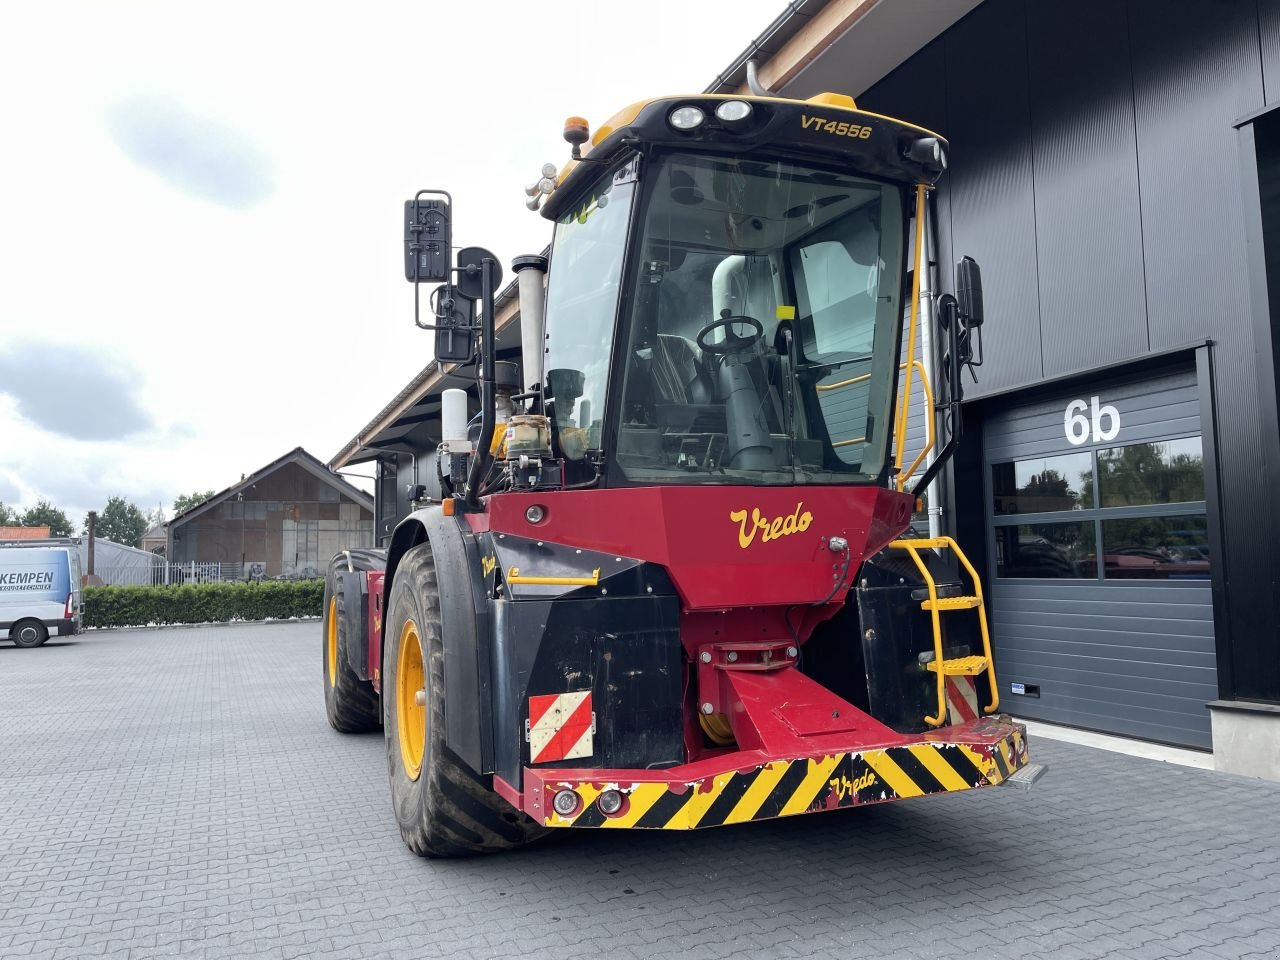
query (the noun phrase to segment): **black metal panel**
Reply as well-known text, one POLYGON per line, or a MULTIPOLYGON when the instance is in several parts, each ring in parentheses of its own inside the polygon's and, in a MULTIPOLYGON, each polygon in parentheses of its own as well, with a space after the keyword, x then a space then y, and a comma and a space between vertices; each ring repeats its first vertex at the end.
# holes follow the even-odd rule
POLYGON ((1044 375, 1051 376, 1144 354, 1148 348, 1146 301, 1142 283, 1143 257, 1132 95, 1125 7, 1114 0, 1079 0, 1073 3, 1030 3, 1027 7, 1032 130, 1034 134, 1035 220, 1044 375))
MULTIPOLYGON (((1280 475, 1280 417, 1277 408, 1277 380, 1280 376, 1280 225, 1280 115, 1274 111, 1239 129, 1242 185, 1245 196, 1254 346, 1257 359, 1258 426, 1261 444, 1252 454, 1255 474, 1269 479, 1253 487, 1259 517, 1270 520, 1272 527, 1260 527, 1250 539, 1232 545, 1230 561, 1250 565, 1244 580, 1253 592, 1242 597, 1239 577, 1228 582, 1227 606, 1232 615, 1231 685, 1224 685, 1222 698, 1240 697, 1280 703, 1280 585, 1280 553, 1271 547, 1280 535, 1275 526, 1280 519, 1280 485, 1270 479, 1280 475)), ((1224 383, 1218 350, 1211 352, 1214 398, 1230 386, 1224 383)), ((1232 489, 1246 485, 1233 478, 1232 489)))
MULTIPOLYGON (((932 130, 944 137, 948 136, 949 120, 947 113, 947 77, 944 42, 938 40, 925 47, 895 71, 858 97, 859 108, 898 118, 932 130)), ((940 250, 934 253, 942 264, 950 263, 951 235, 950 176, 944 173, 933 194, 934 214, 940 250)))
POLYGON ((1280 0, 1257 0, 1260 45, 1266 103, 1273 103, 1280 100, 1280 0))
POLYGON ((1142 197, 1142 220, 1152 349, 1158 349, 1226 333, 1233 325, 1223 320, 1246 315, 1248 307, 1238 152, 1232 120, 1263 106, 1255 3, 1250 0, 1210 3, 1199 0, 1130 0, 1130 10, 1135 110, 1142 197))
POLYGON ((590 690, 597 723, 591 756, 543 764, 547 767, 632 769, 675 764, 683 761, 683 654, 680 642, 678 596, 511 601, 495 600, 495 742, 497 774, 513 785, 521 785, 523 766, 530 761, 529 746, 524 740, 529 697, 590 690))
POLYGON ((1262 643, 1273 660, 1277 615, 1273 543, 1280 532, 1271 500, 1258 497, 1259 452, 1270 438, 1263 435, 1255 339, 1248 319, 1251 312, 1239 140, 1231 121, 1260 108, 1264 102, 1257 4, 1243 0, 1208 4, 1195 0, 1130 0, 1131 28, 1150 326, 1153 348, 1205 337, 1214 338, 1217 451, 1229 581, 1228 605, 1234 649, 1231 694, 1258 698, 1260 674, 1244 669, 1250 650, 1262 643))
MULTIPOLYGON (((1023 0, 988 0, 945 34, 949 131, 952 165, 947 177, 951 199, 953 256, 974 256, 983 266, 988 334, 985 339, 987 358, 980 385, 965 387, 972 396, 1037 380, 1043 375, 1038 293, 1032 156, 1027 85, 1027 43, 1023 0)), ((944 284, 949 287, 948 269, 943 270, 944 284)))

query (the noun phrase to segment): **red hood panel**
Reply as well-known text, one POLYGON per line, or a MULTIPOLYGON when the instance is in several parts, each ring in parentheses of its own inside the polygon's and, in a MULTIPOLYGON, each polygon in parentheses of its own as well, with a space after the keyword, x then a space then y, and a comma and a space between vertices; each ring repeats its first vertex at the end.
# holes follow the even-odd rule
POLYGON ((706 486, 630 488, 495 495, 487 502, 488 529, 652 562, 665 566, 689 611, 747 606, 818 602, 828 595, 845 562, 843 556, 830 551, 826 543, 834 536, 847 539, 852 555, 846 580, 852 580, 861 561, 901 534, 909 522, 913 497, 878 487, 795 487, 706 486), (544 506, 546 517, 536 525, 527 522, 524 511, 534 503, 544 506))

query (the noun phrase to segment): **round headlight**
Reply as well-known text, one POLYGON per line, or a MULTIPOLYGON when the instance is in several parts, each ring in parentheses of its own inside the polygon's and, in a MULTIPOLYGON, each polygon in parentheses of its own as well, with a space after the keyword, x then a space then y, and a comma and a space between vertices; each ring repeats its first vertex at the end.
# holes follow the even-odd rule
POLYGON ((698 106, 688 105, 674 109, 669 116, 669 124, 677 130, 693 130, 702 125, 706 118, 705 112, 698 106))
POLYGON ((610 789, 602 792, 598 798, 597 802, 601 812, 608 816, 613 816, 619 813, 623 806, 623 796, 619 790, 610 789))
POLYGON ((748 102, 737 100, 728 100, 720 103, 717 107, 715 113, 720 120, 728 124, 740 123, 749 119, 752 113, 752 107, 748 102))
POLYGON ((526 518, 529 523, 534 524, 540 523, 546 517, 546 512, 544 507, 537 504, 529 506, 526 510, 526 518))
POLYGON ((579 798, 576 792, 568 789, 558 791, 554 796, 553 801, 553 806, 556 812, 562 816, 567 817, 571 815, 578 809, 579 803, 579 798))

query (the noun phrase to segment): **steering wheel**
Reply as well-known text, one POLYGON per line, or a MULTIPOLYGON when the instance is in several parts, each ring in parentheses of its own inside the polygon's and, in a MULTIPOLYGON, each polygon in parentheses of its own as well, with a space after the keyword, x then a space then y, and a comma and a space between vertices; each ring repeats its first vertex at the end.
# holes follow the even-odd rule
POLYGON ((716 355, 723 355, 742 352, 752 347, 763 338, 764 328, 760 321, 752 317, 744 315, 732 315, 717 318, 702 328, 695 337, 698 347, 707 354, 716 355), (720 328, 725 329, 725 341, 718 343, 709 343, 706 339, 709 334, 720 328), (731 326, 736 323, 743 323, 753 328, 753 333, 741 336, 735 334, 731 326))

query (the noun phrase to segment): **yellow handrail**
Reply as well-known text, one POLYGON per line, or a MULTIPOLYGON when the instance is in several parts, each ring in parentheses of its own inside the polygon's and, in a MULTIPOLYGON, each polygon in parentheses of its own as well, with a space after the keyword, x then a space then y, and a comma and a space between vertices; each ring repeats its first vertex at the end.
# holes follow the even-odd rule
POLYGON ((518 567, 512 566, 509 571, 506 578, 507 584, 586 586, 597 586, 599 581, 600 568, 593 569, 591 576, 573 577, 557 577, 521 575, 518 567))
MULTIPOLYGON (((905 482, 915 471, 935 444, 935 426, 933 414, 934 401, 930 383, 921 360, 913 358, 909 365, 919 371, 920 384, 925 397, 928 414, 926 418, 927 442, 908 470, 902 475, 901 480, 905 482)), ((852 385, 870 378, 872 374, 864 374, 835 384, 819 385, 814 389, 823 392, 852 385)), ((834 448, 866 442, 865 436, 831 443, 834 448)), ((906 361, 899 365, 899 371, 905 371, 909 367, 906 361)))
POLYGON ((926 414, 927 442, 909 468, 899 476, 898 488, 901 490, 906 480, 910 478, 935 445, 935 430, 934 399, 929 381, 925 373, 922 361, 912 358, 911 365, 920 367, 920 379, 926 402, 926 414))
MULTIPOLYGON (((954 539, 948 536, 891 541, 888 547, 906 550, 927 585, 933 632, 935 661, 940 668, 944 662, 940 616, 935 580, 919 555, 919 549, 949 548, 957 557, 972 581, 977 604, 984 656, 986 661, 991 702, 982 709, 985 714, 995 713, 999 706, 999 695, 981 582, 976 571, 954 539)), ((945 693, 945 673, 939 668, 937 675, 938 712, 936 716, 925 716, 924 721, 931 726, 940 725, 946 712, 945 693)))
POLYGON ((832 384, 822 385, 816 386, 815 390, 818 392, 824 392, 852 385, 869 379, 873 375, 869 373, 832 384))

